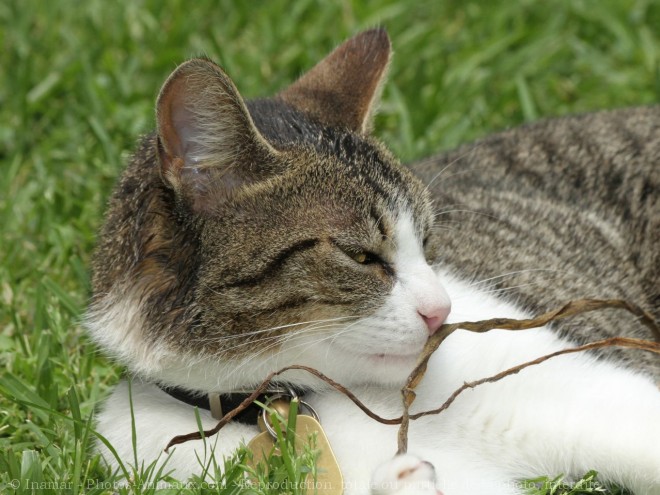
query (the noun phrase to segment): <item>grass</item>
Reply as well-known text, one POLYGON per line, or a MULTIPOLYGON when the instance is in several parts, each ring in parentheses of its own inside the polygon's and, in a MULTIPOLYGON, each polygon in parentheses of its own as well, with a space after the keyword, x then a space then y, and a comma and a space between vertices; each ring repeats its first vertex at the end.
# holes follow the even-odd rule
POLYGON ((384 0, 369 2, 271 1, 267 2, 94 0, 6 0, 0 4, 0 260, 0 493, 107 493, 114 479, 90 450, 93 408, 123 373, 91 346, 79 322, 89 294, 87 267, 106 198, 138 135, 153 128, 153 103, 156 92, 175 64, 192 55, 205 54, 222 63, 246 97, 267 95, 286 85, 343 39, 361 29, 379 24, 388 28, 396 49, 375 130, 404 161, 422 157, 495 130, 550 115, 656 102, 660 99, 660 4, 654 0, 443 1, 411 2, 384 0), (13 479, 25 480, 16 490, 6 483, 13 479))
POLYGON ((628 492, 615 487, 606 487, 597 480, 597 473, 593 470, 584 475, 581 479, 574 482, 569 482, 561 475, 554 478, 546 477, 541 477, 537 479, 524 482, 524 486, 528 489, 524 492, 528 495, 579 495, 596 494, 623 495, 628 492))

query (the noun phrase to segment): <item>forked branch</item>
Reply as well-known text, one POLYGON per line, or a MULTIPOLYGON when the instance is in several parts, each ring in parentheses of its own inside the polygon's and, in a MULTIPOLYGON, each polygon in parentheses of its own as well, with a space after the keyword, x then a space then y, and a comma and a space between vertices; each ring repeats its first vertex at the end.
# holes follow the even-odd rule
MULTIPOLYGON (((654 335, 656 341, 660 343, 660 327, 651 315, 638 306, 625 300, 611 299, 607 300, 589 299, 582 299, 569 302, 556 310, 545 313, 535 318, 522 320, 503 318, 497 318, 475 322, 465 322, 443 325, 434 335, 430 337, 422 351, 415 367, 402 390, 403 410, 403 419, 398 436, 398 453, 407 452, 407 442, 409 423, 410 419, 417 419, 409 415, 410 408, 416 397, 414 390, 422 379, 426 371, 429 359, 445 339, 455 331, 459 329, 482 333, 495 329, 510 330, 523 330, 540 327, 554 321, 597 310, 612 309, 623 309, 638 317, 640 322, 649 328, 654 335)), ((596 348, 617 346, 634 347, 631 345, 616 344, 614 338, 592 344, 600 344, 596 348)), ((490 381, 495 381, 519 371, 515 370, 510 372, 503 372, 501 377, 490 381)), ((578 352, 591 349, 587 347, 579 350, 570 349, 563 353, 578 352)), ((539 363, 531 362, 523 364, 521 369, 539 363)), ((623 339, 631 342, 635 339, 623 339)), ((545 360, 543 355, 540 362, 545 360)), ((653 345, 652 341, 647 343, 653 345)))
POLYGON ((429 340, 425 346, 412 373, 408 377, 406 385, 402 390, 403 404, 403 415, 396 418, 385 418, 373 412, 347 388, 315 369, 299 365, 288 366, 272 373, 238 406, 223 417, 214 428, 204 431, 198 431, 172 438, 164 451, 178 444, 215 435, 218 431, 249 406, 262 394, 266 392, 272 381, 278 376, 290 370, 300 370, 312 374, 346 396, 369 417, 380 423, 390 425, 400 425, 398 436, 398 453, 406 452, 408 435, 409 422, 425 416, 439 414, 448 408, 463 391, 488 383, 492 383, 553 358, 561 355, 608 347, 622 347, 649 351, 660 355, 660 344, 644 340, 616 337, 558 351, 518 365, 486 378, 463 384, 438 408, 413 414, 408 413, 415 398, 414 390, 424 376, 430 357, 450 334, 459 329, 482 333, 493 329, 522 330, 539 327, 556 320, 570 317, 579 314, 609 308, 624 309, 638 317, 641 323, 650 328, 660 343, 660 327, 649 314, 634 304, 621 300, 597 300, 587 299, 573 301, 556 310, 541 315, 533 319, 520 320, 500 318, 475 322, 466 322, 443 325, 429 340))

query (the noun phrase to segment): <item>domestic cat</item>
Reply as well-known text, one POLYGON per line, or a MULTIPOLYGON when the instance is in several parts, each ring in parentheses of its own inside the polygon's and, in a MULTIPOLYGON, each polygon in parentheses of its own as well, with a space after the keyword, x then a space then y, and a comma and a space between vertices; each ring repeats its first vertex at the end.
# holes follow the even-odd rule
MULTIPOLYGON (((245 102, 227 75, 209 59, 194 59, 179 66, 164 84, 157 101, 157 131, 143 139, 112 195, 93 263, 93 296, 86 323, 94 339, 133 373, 132 400, 139 463, 156 460, 172 436, 198 430, 192 402, 245 391, 259 384, 268 373, 290 364, 310 365, 348 387, 372 409, 387 418, 401 415, 400 389, 428 337, 443 323, 497 317, 522 318, 579 297, 626 298, 658 316, 660 108, 644 108, 553 120, 498 134, 454 151, 405 167, 370 134, 371 120, 390 57, 390 42, 383 29, 356 34, 275 98, 245 102)), ((582 475, 589 468, 641 495, 660 494, 660 368, 656 354, 614 350, 599 356, 584 353, 563 356, 463 394, 445 413, 411 422, 408 455, 394 457, 397 428, 373 422, 341 395, 307 374, 290 372, 281 381, 296 388, 317 411, 343 471, 347 494, 420 493, 511 495, 521 492, 515 481, 544 474, 582 475)), ((612 310, 524 332, 453 333, 433 356, 412 410, 437 407, 460 385, 585 340, 621 335, 653 339, 653 335, 628 315, 612 310)), ((211 439, 177 445, 167 466, 179 480, 201 471, 200 460, 229 454, 260 431, 253 421, 233 421, 211 439)), ((102 407, 97 427, 127 463, 133 460, 131 407, 126 383, 120 383, 102 407)), ((204 428, 217 423, 209 410, 199 409, 204 428)), ((111 454, 100 446, 111 467, 118 464, 111 454)))

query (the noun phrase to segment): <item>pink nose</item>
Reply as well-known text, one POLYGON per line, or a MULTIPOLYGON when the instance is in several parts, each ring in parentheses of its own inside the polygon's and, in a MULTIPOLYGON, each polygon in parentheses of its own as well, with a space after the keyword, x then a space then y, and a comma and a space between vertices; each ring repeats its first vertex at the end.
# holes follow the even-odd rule
POLYGON ((441 307, 435 308, 431 311, 428 311, 428 314, 425 314, 420 311, 417 311, 421 317, 426 325, 429 332, 429 335, 433 335, 442 325, 448 316, 450 312, 450 307, 441 307))

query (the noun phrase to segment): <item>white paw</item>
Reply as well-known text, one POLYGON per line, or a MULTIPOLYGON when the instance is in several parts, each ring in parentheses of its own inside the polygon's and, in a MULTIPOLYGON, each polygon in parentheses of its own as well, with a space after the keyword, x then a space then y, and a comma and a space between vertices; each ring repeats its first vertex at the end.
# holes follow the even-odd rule
POLYGON ((396 455, 392 460, 382 465, 374 472, 371 483, 372 489, 372 495, 443 495, 435 486, 435 470, 431 464, 410 454, 396 455))

